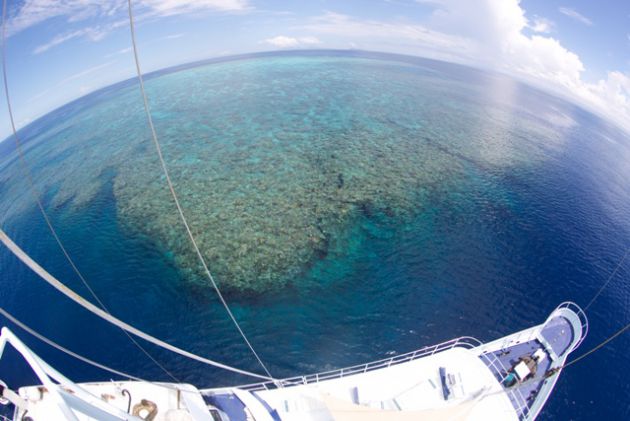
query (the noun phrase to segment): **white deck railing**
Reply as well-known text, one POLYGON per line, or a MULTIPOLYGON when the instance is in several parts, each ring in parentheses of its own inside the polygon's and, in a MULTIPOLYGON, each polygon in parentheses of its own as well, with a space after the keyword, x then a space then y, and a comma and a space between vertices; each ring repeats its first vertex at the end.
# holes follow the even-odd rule
MULTIPOLYGON (((488 354, 484 353, 479 355, 480 359, 485 360, 486 365, 494 372, 499 375, 498 379, 502 386, 508 374, 508 370, 500 359, 493 353, 488 354)), ((518 415, 519 419, 524 419, 529 411, 529 406, 527 402, 519 388, 513 389, 509 389, 505 388, 505 393, 512 397, 512 402, 516 404, 514 407, 518 415)))
MULTIPOLYGON (((126 412, 108 404, 99 396, 94 395, 68 379, 41 359, 7 328, 3 327, 0 331, 0 360, 4 354, 6 345, 10 344, 22 357, 48 391, 48 397, 54 404, 49 406, 53 412, 48 414, 50 419, 61 419, 73 421, 78 421, 77 412, 86 415, 92 419, 111 421, 126 421, 135 420, 140 421, 140 418, 131 415, 126 412)), ((16 409, 16 415, 22 410, 22 419, 28 408, 24 406, 16 409)), ((11 402, 16 407, 20 402, 11 402)))
MULTIPOLYGON (((569 352, 571 352, 581 345, 581 344, 587 335, 588 334, 589 326, 588 318, 580 306, 573 302, 568 301, 562 303, 558 306, 554 312, 558 310, 566 308, 574 312, 578 316, 581 327, 580 337, 576 344, 573 346, 569 352)), ((554 314, 552 313, 550 320, 554 314)))
POLYGON ((338 369, 307 375, 282 379, 275 382, 270 381, 244 385, 238 388, 250 391, 255 391, 275 389, 279 387, 284 387, 316 383, 323 381, 367 372, 411 361, 457 347, 470 349, 482 345, 482 342, 473 337, 466 336, 457 338, 438 344, 422 348, 417 350, 364 364, 338 369))
MULTIPOLYGON (((472 349, 484 344, 474 337, 461 337, 406 353, 364 364, 307 375, 287 378, 273 382, 263 382, 239 386, 240 389, 251 391, 258 391, 275 389, 281 387, 286 387, 318 383, 322 381, 354 375, 392 366, 428 356, 457 347, 472 349)), ((508 370, 501 361, 492 354, 479 354, 480 359, 488 366, 490 370, 498 374, 500 384, 505 379, 508 370)), ((524 419, 529 409, 527 402, 519 389, 514 390, 505 390, 507 394, 513 396, 513 401, 518 405, 515 409, 520 419, 524 419)))

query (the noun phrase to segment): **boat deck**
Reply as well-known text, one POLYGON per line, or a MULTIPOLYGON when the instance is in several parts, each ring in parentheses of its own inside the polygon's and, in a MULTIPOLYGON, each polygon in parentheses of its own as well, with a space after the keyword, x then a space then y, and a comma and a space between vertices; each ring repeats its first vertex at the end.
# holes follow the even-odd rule
POLYGON ((564 317, 560 316, 552 318, 548 323, 547 322, 541 331, 541 335, 550 346, 556 355, 563 355, 570 347, 574 340, 574 331, 569 320, 564 317))
MULTIPOLYGON (((522 342, 517 341, 499 349, 484 353, 482 360, 494 374, 498 381, 503 382, 509 371, 519 363, 524 358, 531 357, 541 349, 544 354, 544 358, 536 363, 535 377, 537 381, 527 381, 515 388, 515 393, 508 393, 511 402, 519 414, 519 419, 525 419, 547 379, 540 375, 551 369, 559 366, 563 360, 557 361, 558 355, 564 355, 574 342, 575 333, 569 320, 559 315, 549 320, 540 331, 539 336, 522 342), (490 364, 494 360, 499 360, 499 364, 490 364)), ((504 386, 507 391, 511 389, 504 386)))
MULTIPOLYGON (((259 390, 252 393, 256 398, 264 400, 273 411, 267 412, 274 418, 278 417, 284 420, 340 420, 351 414, 367 420, 376 415, 382 419, 396 419, 406 413, 419 419, 465 418, 471 420, 484 420, 490 418, 509 420, 518 420, 509 400, 505 394, 491 395, 481 399, 485 392, 501 391, 502 387, 499 382, 479 359, 476 353, 468 349, 457 347, 427 357, 407 362, 384 369, 324 381, 271 390, 259 390)), ((230 418, 239 419, 243 414, 242 408, 233 406, 231 401, 224 402, 228 394, 216 393, 212 396, 202 391, 206 400, 227 413, 230 418)))
POLYGON ((189 384, 155 383, 140 381, 117 381, 75 384, 41 360, 5 327, 0 335, 0 358, 6 342, 12 344, 37 371, 43 385, 22 387, 14 398, 14 419, 22 419, 27 414, 35 419, 100 419, 123 420, 132 419, 216 421, 314 421, 424 420, 463 419, 470 421, 493 419, 509 421, 532 421, 537 417, 554 388, 559 373, 569 354, 581 343, 588 331, 588 322, 582 310, 573 303, 562 303, 544 323, 484 344, 466 336, 407 353, 361 365, 286 379, 233 387, 200 390, 189 384))
MULTIPOLYGON (((535 339, 527 342, 516 344, 508 348, 485 354, 486 356, 491 355, 497 358, 503 366, 510 368, 515 366, 519 362, 521 358, 530 356, 540 349, 544 349, 543 343, 535 339)), ((513 393, 508 395, 513 405, 516 410, 526 409, 520 412, 526 413, 530 406, 540 390, 545 379, 541 378, 540 381, 526 383, 519 387, 518 393, 513 393)), ((538 364, 537 373, 545 373, 551 366, 551 361, 548 352, 544 350, 546 357, 538 364)), ((507 373, 488 363, 488 359, 482 359, 494 374, 498 381, 502 381, 505 377, 507 373)))
POLYGON ((552 390, 557 377, 545 378, 544 374, 562 365, 581 337, 576 330, 580 326, 575 313, 565 308, 559 308, 541 325, 518 332, 487 344, 471 347, 471 340, 450 342, 444 347, 430 347, 401 357, 346 369, 283 380, 280 387, 269 383, 246 385, 242 389, 234 388, 201 391, 205 400, 223 411, 231 420, 246 420, 248 409, 259 406, 259 411, 269 420, 305 420, 320 421, 354 419, 425 419, 464 418, 469 420, 496 419, 529 421, 535 418, 552 390))

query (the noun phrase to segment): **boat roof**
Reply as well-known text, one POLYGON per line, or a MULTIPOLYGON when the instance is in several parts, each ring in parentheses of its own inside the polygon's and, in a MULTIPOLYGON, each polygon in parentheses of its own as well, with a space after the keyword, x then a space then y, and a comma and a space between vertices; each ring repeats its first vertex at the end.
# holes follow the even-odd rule
POLYGON ((503 387, 473 350, 456 347, 433 355, 390 367, 386 370, 377 370, 311 384, 253 392, 278 411, 282 420, 317 420, 366 418, 388 414, 387 419, 410 419, 403 413, 408 413, 413 419, 442 419, 465 412, 468 420, 484 420, 488 419, 519 420, 507 394, 501 393, 503 387), (450 392, 446 394, 444 390, 445 381, 450 392))

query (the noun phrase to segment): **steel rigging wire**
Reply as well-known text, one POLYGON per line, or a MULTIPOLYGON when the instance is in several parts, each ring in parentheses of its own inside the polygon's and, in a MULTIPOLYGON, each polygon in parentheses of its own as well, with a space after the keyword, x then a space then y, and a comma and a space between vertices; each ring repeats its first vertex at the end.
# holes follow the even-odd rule
POLYGON ((215 290, 220 301, 246 344, 267 375, 271 378, 270 372, 251 344, 232 312, 213 277, 192 233, 178 198, 162 153, 162 149, 154 126, 152 117, 144 84, 143 76, 140 65, 136 40, 134 20, 132 6, 132 1, 128 0, 128 7, 130 27, 133 50, 136 69, 148 124, 150 128, 153 142, 155 146, 160 161, 161 167, 166 179, 171 194, 181 220, 196 254, 207 276, 215 290))
POLYGON ((12 253, 41 278, 64 295, 90 312, 110 323, 134 335, 165 349, 197 361, 219 368, 234 372, 240 374, 265 380, 276 381, 273 378, 233 367, 192 353, 161 340, 138 329, 117 318, 98 307, 75 292, 57 279, 37 263, 33 259, 8 237, 6 233, 0 228, 0 240, 12 253))
POLYGON ((630 252, 630 247, 628 247, 619 262, 611 273, 606 281, 589 302, 584 309, 586 312, 590 307, 597 299, 608 285, 624 262, 626 258, 630 252))
MULTIPOLYGON (((6 101, 9 116, 14 140, 19 157, 20 166, 30 187, 30 191, 48 228, 65 257, 73 270, 101 308, 109 314, 109 310, 99 298, 80 271, 64 246, 43 206, 40 198, 40 194, 36 187, 32 176, 32 172, 27 164, 19 137, 17 133, 9 92, 8 81, 6 66, 6 28, 7 0, 3 0, 2 17, 2 33, 1 37, 2 51, 2 56, 3 82, 6 101)), ((172 379, 178 382, 181 381, 176 377, 159 362, 128 333, 123 330, 123 332, 138 349, 172 379)))
MULTIPOLYGON (((115 324, 119 326, 136 346, 168 375, 175 381, 180 381, 145 350, 130 334, 131 333, 162 347, 205 363, 247 375, 268 380, 273 380, 269 372, 256 353, 237 322, 220 292, 201 255, 204 266, 225 308, 249 347, 269 377, 262 376, 222 364, 187 352, 164 342, 132 327, 112 316, 81 273, 65 248, 51 222, 44 208, 30 171, 25 159, 17 132, 10 99, 6 66, 6 19, 7 1, 3 0, 2 35, 2 56, 4 88, 9 115, 20 163, 31 189, 32 194, 49 229, 73 270, 103 310, 103 315, 93 310, 98 309, 86 300, 72 292, 72 294, 85 302, 81 304, 86 308, 93 306, 92 312, 101 316, 108 315, 112 318, 108 321, 117 320, 115 324)), ((135 41, 135 31, 133 25, 133 16, 131 8, 131 2, 128 1, 133 46, 139 78, 147 112, 149 111, 137 54, 137 49, 135 41)), ((178 208, 197 251, 200 252, 197 248, 178 201, 178 208)), ((150 114, 148 116, 155 143, 157 139, 150 114)), ((167 174, 172 193, 177 200, 170 178, 167 174)), ((60 287, 68 288, 55 279, 60 284, 55 287, 61 291, 60 287)), ((166 172, 166 167, 159 150, 160 158, 166 172)), ((7 235, 0 229, 2 236, 7 235)), ((71 295, 65 294, 74 299, 71 295)))

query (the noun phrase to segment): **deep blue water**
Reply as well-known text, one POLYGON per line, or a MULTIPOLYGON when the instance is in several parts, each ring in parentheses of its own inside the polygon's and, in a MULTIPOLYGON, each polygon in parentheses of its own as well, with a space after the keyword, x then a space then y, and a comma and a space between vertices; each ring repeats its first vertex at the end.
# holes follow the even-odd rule
MULTIPOLYGON (((473 128, 442 140, 439 126, 414 128, 419 147, 440 152, 441 166, 458 166, 456 181, 431 186, 417 202, 419 212, 394 218, 377 211, 360 213, 333 236, 326 256, 311 263, 297 283, 260 294, 231 292, 228 297, 244 330, 274 376, 289 376, 359 363, 411 350, 466 334, 486 341, 541 322, 561 301, 572 300, 584 306, 607 278, 630 243, 630 138, 623 132, 575 106, 499 76, 438 62, 407 59, 403 69, 411 75, 433 73, 450 90, 453 106, 484 108, 489 103, 508 109, 513 126, 496 123, 493 112, 481 113, 489 122, 473 128), (525 131, 518 121, 534 125, 535 120, 554 135, 525 131), (549 120, 548 108, 555 109, 562 119, 549 120), (475 94, 452 86, 475 85, 475 94), (502 95, 507 86, 512 92, 510 105, 502 95), (483 93, 498 86, 499 92, 483 93)), ((85 202, 55 201, 55 187, 47 186, 45 201, 60 235, 84 275, 113 314, 154 335, 193 352, 249 370, 260 371, 208 286, 188 280, 163 243, 132 230, 121 220, 115 190, 117 167, 98 172, 97 188, 85 202)), ((2 248, 0 252, 0 305, 32 327, 74 351, 140 377, 161 380, 169 379, 139 352, 121 332, 84 311, 46 285, 2 248)), ((630 385, 626 373, 630 372, 630 336, 625 336, 564 372, 540 419, 628 419, 630 415, 630 385)), ((2 199, 31 203, 1 220, 5 230, 51 273, 88 298, 87 291, 69 268, 24 188, 13 191, 0 177, 2 199)), ((576 355, 592 347, 630 320, 630 266, 627 262, 589 312, 590 334, 576 355)), ((250 381, 185 360, 147 344, 147 349, 181 380, 206 387, 250 381)), ((42 357, 75 381, 107 380, 112 376, 71 360, 13 328, 42 357)), ((70 156, 88 151, 89 145, 62 152, 31 141, 33 162, 68 164, 70 156)), ((13 387, 34 381, 13 358, 0 364, 2 377, 13 387)), ((17 171, 11 151, 4 156, 0 171, 17 171)), ((57 123, 50 120, 34 124, 33 133, 44 133, 57 123)), ((391 71, 373 63, 364 65, 378 78, 391 71)), ((71 137, 79 126, 70 126, 64 136, 71 137)))

